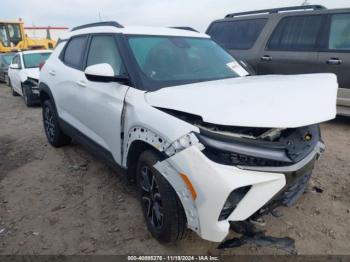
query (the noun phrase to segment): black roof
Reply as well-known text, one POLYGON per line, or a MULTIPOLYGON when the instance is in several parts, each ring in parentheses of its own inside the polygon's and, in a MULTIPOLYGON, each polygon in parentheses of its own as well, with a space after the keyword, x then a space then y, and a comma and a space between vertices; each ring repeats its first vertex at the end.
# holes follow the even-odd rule
POLYGON ((176 27, 171 27, 169 28, 177 29, 186 30, 196 32, 200 32, 195 29, 191 27, 185 26, 174 26, 176 27))
POLYGON ((87 24, 75 27, 70 30, 73 31, 74 31, 86 28, 102 26, 111 26, 119 28, 125 28, 122 25, 115 21, 107 21, 103 22, 99 22, 87 24))

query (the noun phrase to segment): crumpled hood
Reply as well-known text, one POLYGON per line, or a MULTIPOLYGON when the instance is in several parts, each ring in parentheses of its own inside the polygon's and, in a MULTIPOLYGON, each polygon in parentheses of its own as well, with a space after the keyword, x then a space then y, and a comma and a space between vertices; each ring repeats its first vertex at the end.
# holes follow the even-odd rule
POLYGON ((310 74, 306 75, 277 75, 255 76, 213 81, 164 88, 154 92, 145 93, 146 100, 151 106, 175 110, 201 116, 204 122, 221 125, 253 127, 280 128, 293 128, 323 122, 332 119, 336 116, 336 101, 338 85, 336 76, 332 74, 310 74))

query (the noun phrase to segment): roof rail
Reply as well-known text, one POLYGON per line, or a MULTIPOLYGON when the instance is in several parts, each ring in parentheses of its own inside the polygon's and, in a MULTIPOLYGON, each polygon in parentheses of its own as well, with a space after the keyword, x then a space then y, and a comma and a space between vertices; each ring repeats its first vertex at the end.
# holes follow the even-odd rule
POLYGON ((86 28, 102 26, 111 26, 119 28, 125 28, 122 25, 114 21, 107 21, 103 22, 99 22, 87 24, 75 27, 70 30, 73 31, 74 31, 86 28))
POLYGON ((195 29, 191 27, 183 26, 174 26, 176 27, 171 27, 169 28, 177 29, 186 30, 196 32, 200 32, 195 29))
POLYGON ((236 13, 232 13, 225 16, 225 18, 230 18, 240 16, 252 15, 265 14, 279 13, 286 12, 298 11, 302 10, 306 11, 313 10, 320 10, 327 9, 327 8, 321 5, 303 5, 301 6, 296 6, 286 7, 271 9, 265 9, 261 10, 244 12, 236 13))

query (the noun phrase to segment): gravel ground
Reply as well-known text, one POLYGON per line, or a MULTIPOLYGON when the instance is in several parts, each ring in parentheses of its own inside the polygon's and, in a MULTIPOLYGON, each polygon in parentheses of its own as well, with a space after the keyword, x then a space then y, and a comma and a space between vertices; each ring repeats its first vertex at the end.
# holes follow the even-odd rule
MULTIPOLYGON (((58 149, 49 146, 44 135, 41 120, 41 111, 39 107, 27 108, 21 97, 13 97, 8 87, 0 83, 0 254, 200 254, 209 255, 252 254, 284 254, 282 251, 266 247, 262 248, 248 245, 223 251, 217 249, 217 244, 202 240, 192 233, 186 240, 173 245, 161 245, 151 237, 146 228, 134 186, 130 186, 122 175, 116 173, 76 144, 58 149)), ((350 254, 350 118, 339 118, 322 125, 323 138, 327 145, 327 151, 317 164, 307 193, 291 208, 278 208, 284 216, 277 218, 270 215, 266 216, 266 234, 283 237, 288 236, 295 239, 298 254, 350 254), (315 186, 323 190, 322 194, 313 190, 315 186)))

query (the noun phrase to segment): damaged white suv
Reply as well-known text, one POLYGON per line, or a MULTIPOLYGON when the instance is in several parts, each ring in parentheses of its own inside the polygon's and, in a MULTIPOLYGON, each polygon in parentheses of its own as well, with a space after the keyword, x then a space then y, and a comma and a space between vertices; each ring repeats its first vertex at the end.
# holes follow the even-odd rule
POLYGON ((257 217, 281 204, 290 205, 303 193, 311 174, 314 164, 324 147, 318 123, 334 118, 336 113, 337 80, 334 74, 323 74, 288 76, 251 76, 224 50, 204 34, 177 29, 145 27, 124 27, 115 22, 103 22, 76 27, 62 39, 42 69, 40 79, 40 94, 43 110, 43 122, 48 141, 56 147, 68 144, 72 138, 83 144, 112 164, 123 168, 131 180, 136 179, 140 192, 140 198, 147 225, 153 236, 164 243, 182 238, 187 228, 197 232, 200 237, 212 241, 220 242, 227 236, 231 223, 257 217))

